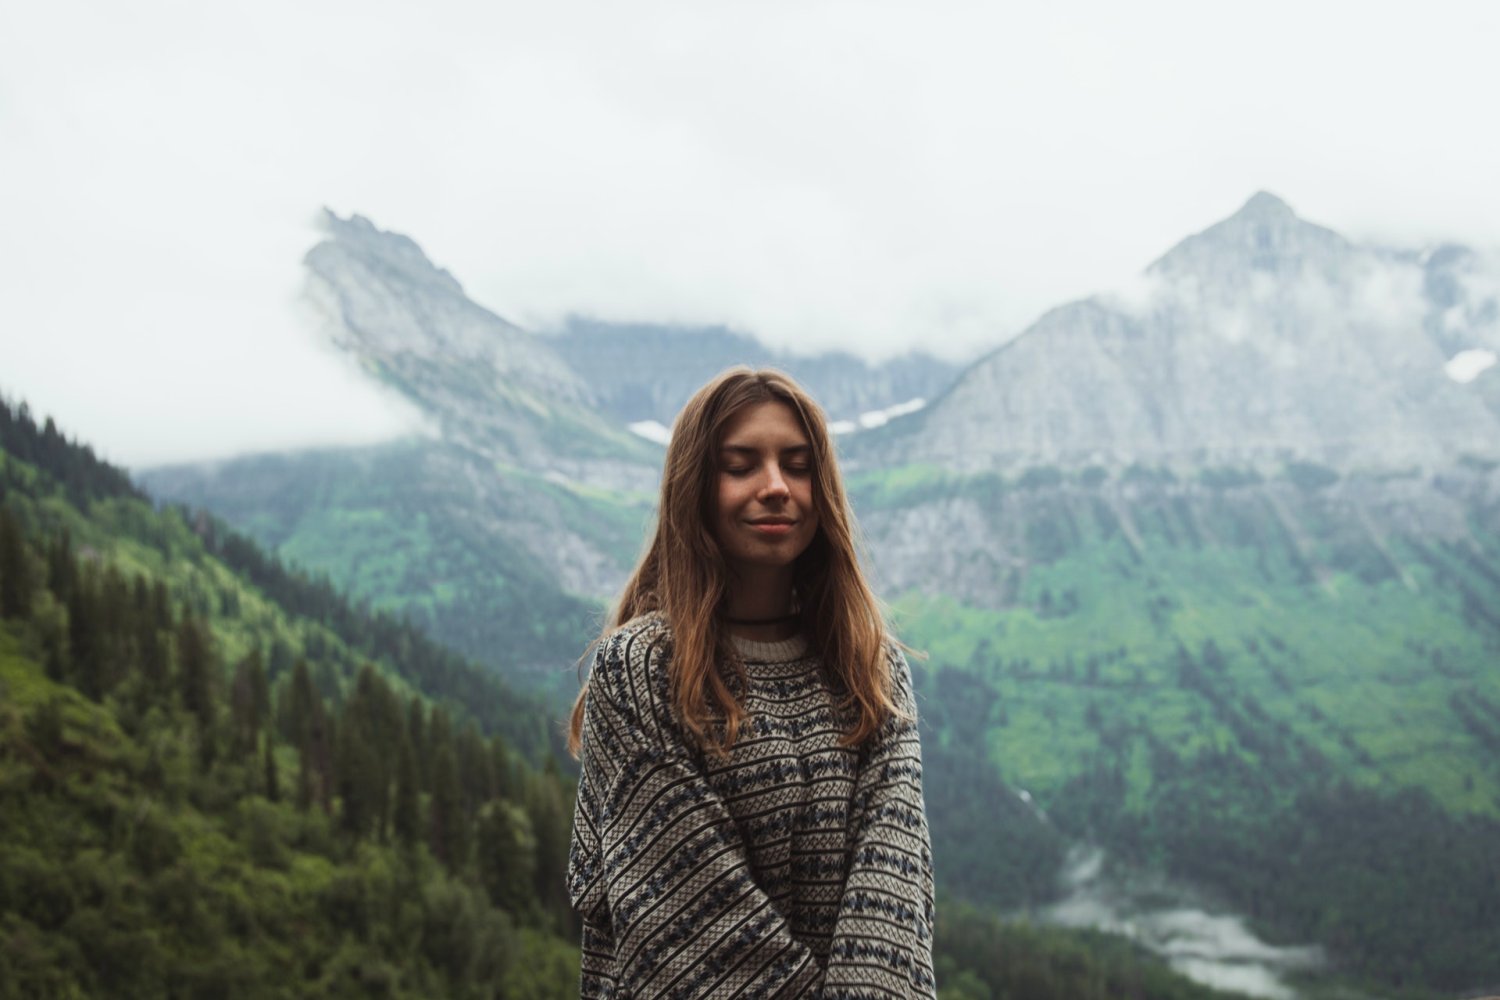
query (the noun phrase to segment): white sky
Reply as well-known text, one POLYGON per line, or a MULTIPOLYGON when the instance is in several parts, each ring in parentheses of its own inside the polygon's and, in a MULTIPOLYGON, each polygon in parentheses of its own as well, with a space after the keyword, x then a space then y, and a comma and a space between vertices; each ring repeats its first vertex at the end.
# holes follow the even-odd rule
POLYGON ((17 0, 0 6, 0 392, 29 402, 117 462, 139 465, 274 447, 380 439, 411 422, 323 347, 296 302, 320 205, 411 235, 478 300, 513 320, 539 329, 574 311, 615 320, 721 322, 803 350, 840 346, 878 357, 916 346, 967 357, 1016 333, 1049 306, 1125 281, 1179 239, 1226 216, 1261 187, 1279 194, 1303 215, 1355 237, 1416 245, 1443 239, 1500 245, 1500 131, 1493 127, 1500 76, 1500 4, 1337 2, 1172 3, 718 2, 283 2, 237 4, 17 0))

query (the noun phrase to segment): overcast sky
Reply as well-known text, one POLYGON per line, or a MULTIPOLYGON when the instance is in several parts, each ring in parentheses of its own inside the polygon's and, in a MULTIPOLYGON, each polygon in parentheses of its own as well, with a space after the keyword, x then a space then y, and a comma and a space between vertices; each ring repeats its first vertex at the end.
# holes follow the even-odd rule
POLYGON ((380 439, 411 420, 320 344, 297 299, 320 205, 411 235, 479 301, 517 323, 544 330, 572 311, 615 320, 729 324, 779 346, 844 347, 877 357, 919 346, 966 358, 1013 335, 1049 306, 1124 282, 1179 239, 1231 213, 1258 188, 1277 192, 1302 215, 1360 239, 1417 245, 1448 239, 1500 247, 1500 131, 1493 127, 1500 74, 1500 3, 1117 3, 647 2, 323 3, 307 0, 226 4, 50 0, 0 4, 0 393, 26 400, 117 462, 140 465, 277 447, 380 439))

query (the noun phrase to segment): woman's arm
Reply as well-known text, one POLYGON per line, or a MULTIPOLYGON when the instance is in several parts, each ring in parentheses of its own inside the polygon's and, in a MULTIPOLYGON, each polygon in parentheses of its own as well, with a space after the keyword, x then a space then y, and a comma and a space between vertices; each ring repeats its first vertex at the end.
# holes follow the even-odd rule
POLYGON ((890 655, 897 705, 907 718, 892 718, 874 735, 863 757, 855 793, 852 861, 842 898, 822 994, 824 1000, 872 1000, 876 998, 931 998, 937 995, 931 956, 934 913, 931 847, 922 792, 922 773, 912 681, 905 657, 893 646, 890 655))
POLYGON ((584 993, 588 996, 591 973, 633 997, 695 998, 717 996, 788 998, 816 996, 823 972, 807 947, 794 939, 781 914, 758 886, 732 816, 694 762, 669 718, 652 660, 660 654, 660 634, 628 629, 601 645, 589 683, 581 750, 581 772, 568 875, 573 904, 585 917, 584 993))

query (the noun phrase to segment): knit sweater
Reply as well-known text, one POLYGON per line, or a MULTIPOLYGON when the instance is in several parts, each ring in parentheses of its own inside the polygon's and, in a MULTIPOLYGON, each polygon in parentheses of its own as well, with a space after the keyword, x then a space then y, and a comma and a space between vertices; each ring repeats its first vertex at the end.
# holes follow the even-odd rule
POLYGON ((670 632, 658 616, 644 616, 613 632, 598 647, 585 702, 580 779, 568 869, 569 893, 583 920, 582 998, 816 997, 829 1000, 935 997, 932 966, 933 880, 910 671, 898 648, 888 646, 897 704, 907 718, 893 718, 859 748, 839 745, 845 727, 830 676, 802 638, 768 644, 734 640, 745 667, 747 720, 727 758, 698 752, 672 710, 667 681, 670 632))

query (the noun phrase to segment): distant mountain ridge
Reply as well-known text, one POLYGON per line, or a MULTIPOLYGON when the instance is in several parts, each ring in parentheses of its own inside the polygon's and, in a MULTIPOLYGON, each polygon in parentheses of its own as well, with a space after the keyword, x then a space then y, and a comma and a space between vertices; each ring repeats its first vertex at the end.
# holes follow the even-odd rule
POLYGON ((1499 350, 1500 270, 1474 280, 1476 258, 1456 250, 1424 256, 1354 244, 1325 228, 1303 221, 1281 200, 1262 191, 1233 216, 1180 243, 1148 268, 1134 287, 1061 306, 965 371, 946 394, 920 413, 856 444, 860 460, 886 466, 917 460, 955 471, 1014 470, 1030 466, 1275 465, 1292 459, 1346 468, 1442 467, 1463 457, 1500 458, 1500 371, 1484 372, 1470 384, 1459 384, 1443 372, 1456 345, 1499 350))
POLYGON ((773 350, 751 337, 723 327, 689 327, 643 324, 621 324, 571 317, 562 330, 545 336, 549 345, 592 386, 600 409, 624 423, 652 420, 668 427, 691 394, 718 372, 735 365, 778 368, 795 376, 821 404, 831 421, 857 421, 861 415, 916 400, 929 401, 943 392, 960 372, 960 366, 917 350, 877 364, 840 350, 804 356, 773 350))

